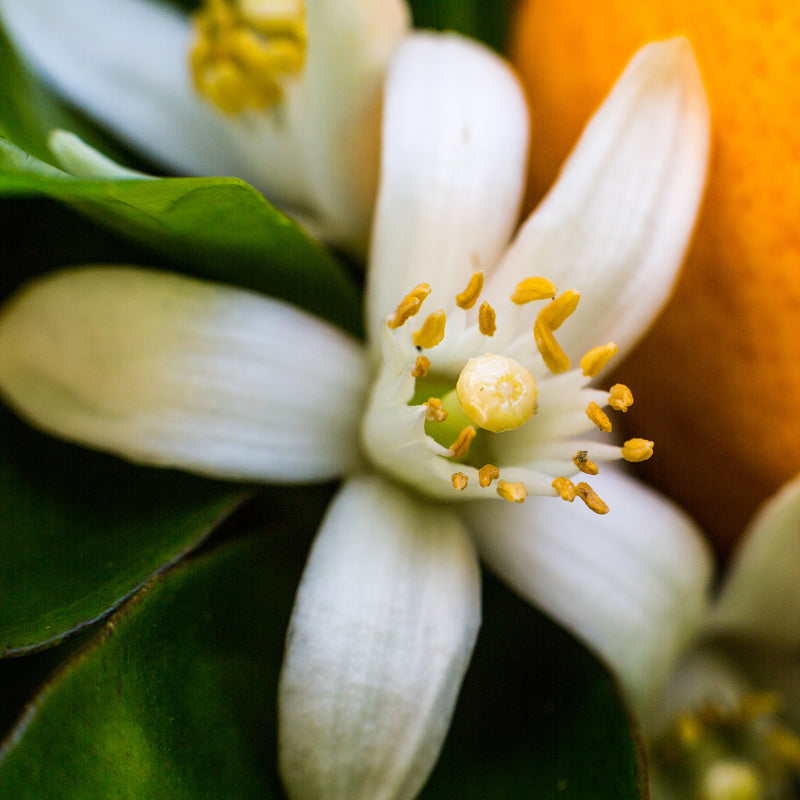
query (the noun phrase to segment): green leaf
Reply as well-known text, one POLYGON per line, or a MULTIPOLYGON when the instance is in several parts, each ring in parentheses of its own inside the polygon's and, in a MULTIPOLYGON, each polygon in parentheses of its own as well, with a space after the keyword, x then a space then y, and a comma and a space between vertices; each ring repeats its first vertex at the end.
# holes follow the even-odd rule
POLYGON ((647 797, 645 775, 639 745, 632 732, 630 721, 616 686, 600 662, 565 631, 490 578, 484 581, 484 620, 473 659, 464 684, 449 737, 440 760, 420 800, 507 800, 533 797, 542 800, 640 800, 647 797))
POLYGON ((505 52, 513 13, 518 0, 410 0, 409 4, 411 8, 415 27, 439 30, 452 30, 484 42, 501 53, 505 52))
POLYGON ((183 273, 244 286, 282 298, 338 324, 354 334, 361 330, 360 298, 356 287, 340 263, 296 224, 272 207, 256 190, 237 178, 172 178, 149 180, 93 181, 79 180, 30 156, 11 143, 0 139, 0 197, 44 197, 61 202, 140 248, 183 273))
POLYGON ((59 442, 33 432, 12 417, 8 411, 0 410, 0 605, 0 656, 52 643, 108 612, 151 576, 196 546, 246 495, 242 489, 169 471, 135 467, 122 461, 59 442))
MULTIPOLYGON (((23 787, 29 800, 99 798, 283 798, 276 772, 276 691, 285 628, 309 537, 308 523, 300 522, 298 531, 281 530, 247 537, 173 571, 150 586, 111 621, 92 647, 56 676, 6 743, 6 758, 0 765, 0 796, 18 796, 23 787)), ((641 798, 639 753, 614 685, 594 658, 564 632, 490 579, 486 583, 484 624, 441 759, 420 800, 487 798, 498 800, 583 798, 625 800, 641 798)))

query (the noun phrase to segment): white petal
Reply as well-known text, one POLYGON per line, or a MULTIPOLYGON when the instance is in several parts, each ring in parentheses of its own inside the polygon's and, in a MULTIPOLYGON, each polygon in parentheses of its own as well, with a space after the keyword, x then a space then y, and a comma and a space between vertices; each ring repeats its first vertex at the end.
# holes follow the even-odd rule
POLYGON ((216 477, 284 481, 330 478, 357 464, 357 423, 365 392, 362 347, 335 328, 291 306, 252 293, 164 273, 112 267, 81 269, 58 273, 31 284, 8 303, 0 315, 0 390, 17 410, 38 427, 65 438, 152 465, 173 466, 216 477))
POLYGON ((201 175, 233 175, 249 181, 283 209, 307 219, 320 233, 341 243, 365 245, 374 195, 377 166, 380 87, 385 68, 408 23, 407 12, 402 0, 307 1, 309 45, 303 78, 288 88, 286 102, 273 111, 232 115, 218 113, 192 89, 188 61, 191 33, 188 17, 165 4, 143 0, 81 0, 80 4, 50 0, 0 0, 3 22, 27 59, 61 92, 135 147, 172 170, 201 175))
POLYGON ((554 281, 561 290, 572 288, 583 293, 576 315, 559 330, 559 340, 569 355, 578 357, 595 345, 614 340, 624 355, 662 307, 673 285, 693 227, 704 184, 708 153, 709 127, 707 101, 691 48, 685 39, 650 44, 639 51, 587 127, 552 190, 522 228, 486 291, 490 291, 497 282, 509 287, 530 274, 540 274, 554 281))
POLYGON ((645 709, 702 621, 706 606, 706 592, 711 572, 711 558, 693 523, 672 504, 624 474, 607 467, 589 482, 611 509, 607 515, 596 516, 577 501, 571 505, 556 498, 528 498, 524 505, 482 503, 466 510, 465 519, 476 534, 482 557, 519 593, 548 612, 597 651, 617 673, 637 710, 645 709))
POLYGON ((731 564, 711 621, 711 629, 747 638, 767 640, 771 645, 797 648, 800 644, 800 478, 795 478, 763 505, 751 523, 731 564))
POLYGON ((279 761, 282 778, 292 800, 409 800, 416 796, 437 758, 480 623, 480 585, 476 554, 464 527, 448 510, 427 504, 377 478, 358 478, 346 484, 329 511, 316 540, 300 586, 288 634, 287 649, 279 689, 279 761))
POLYGON ((374 335, 380 322, 417 283, 426 282, 435 290, 424 305, 427 312, 454 307, 454 296, 463 290, 475 269, 491 269, 507 243, 516 222, 523 185, 528 134, 527 111, 518 81, 504 62, 482 46, 454 35, 418 34, 407 39, 395 57, 387 79, 380 184, 371 251, 367 301, 369 331, 374 335))
POLYGON ((77 177, 88 179, 113 180, 150 179, 149 175, 123 167, 89 145, 73 133, 62 130, 53 130, 50 135, 48 141, 48 146, 62 169, 77 177))

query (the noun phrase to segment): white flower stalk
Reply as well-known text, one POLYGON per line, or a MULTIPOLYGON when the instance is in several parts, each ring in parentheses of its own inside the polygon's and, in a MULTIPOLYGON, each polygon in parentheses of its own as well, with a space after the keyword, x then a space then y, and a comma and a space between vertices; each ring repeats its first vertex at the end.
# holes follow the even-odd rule
MULTIPOLYGON (((61 93, 131 145, 171 171, 193 175, 228 175, 243 178, 265 194, 269 200, 327 240, 359 252, 365 250, 374 198, 378 159, 381 86, 387 64, 408 28, 408 12, 404 0, 206 0, 195 18, 155 0, 0 0, 0 19, 17 46, 34 68, 61 93)), ((68 153, 63 166, 68 168, 74 160, 68 153)))
POLYGON ((60 436, 134 460, 257 481, 347 477, 317 536, 300 586, 289 633, 279 700, 280 767, 290 798, 414 798, 436 760, 477 633, 480 603, 476 543, 502 576, 581 635, 617 670, 643 705, 660 681, 659 663, 682 651, 703 605, 711 565, 692 525, 677 509, 603 465, 612 460, 639 460, 653 453, 648 440, 598 442, 612 424, 603 405, 622 413, 633 400, 627 386, 600 391, 591 382, 617 350, 629 347, 668 294, 690 234, 701 194, 707 157, 708 119, 704 93, 690 48, 682 39, 651 45, 637 55, 583 136, 554 190, 512 240, 526 172, 527 114, 520 87, 507 65, 487 50, 457 36, 409 36, 392 63, 386 89, 381 179, 369 268, 366 347, 286 304, 234 289, 132 268, 83 268, 45 277, 22 290, 0 313, 0 388, 8 402, 35 425, 60 436), (532 588, 514 564, 532 564, 537 585, 532 588), (577 496, 591 509, 569 504, 577 496))
POLYGON ((679 662, 654 712, 645 719, 652 746, 655 800, 752 798, 781 800, 796 797, 800 779, 800 538, 797 534, 800 523, 800 479, 795 479, 762 507, 747 530, 713 607, 704 621, 700 638, 679 662))

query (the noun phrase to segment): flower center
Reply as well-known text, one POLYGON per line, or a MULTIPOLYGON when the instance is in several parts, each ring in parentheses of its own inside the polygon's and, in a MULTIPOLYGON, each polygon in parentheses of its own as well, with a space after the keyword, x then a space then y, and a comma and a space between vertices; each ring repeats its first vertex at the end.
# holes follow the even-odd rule
POLYGON ((519 282, 499 316, 487 300, 476 307, 483 288, 483 273, 475 272, 464 291, 455 296, 453 309, 431 311, 416 329, 406 323, 418 314, 431 292, 430 284, 419 284, 404 297, 382 326, 383 359, 362 424, 362 442, 367 456, 378 466, 429 495, 443 499, 497 497, 520 503, 531 493, 558 497, 570 502, 579 497, 594 513, 607 513, 608 507, 587 482, 572 483, 571 475, 598 475, 598 463, 621 458, 630 461, 645 461, 653 452, 652 441, 633 438, 620 447, 579 437, 597 429, 609 433, 613 426, 603 407, 624 413, 634 401, 630 389, 619 383, 606 392, 590 387, 591 382, 618 351, 613 342, 590 350, 581 360, 581 370, 574 370, 553 333, 575 312, 581 296, 572 290, 559 295, 551 282, 538 276, 519 282), (530 314, 537 302, 544 303, 538 313, 530 314))
POLYGON ((287 77, 298 74, 304 66, 307 39, 304 2, 300 0, 202 0, 202 8, 193 16, 195 36, 190 53, 190 64, 196 90, 225 113, 237 113, 247 109, 268 109, 283 99, 282 84, 287 77))
POLYGON ((712 702, 705 703, 698 709, 681 715, 672 726, 653 746, 653 758, 663 777, 678 796, 701 800, 790 800, 800 797, 800 738, 780 720, 780 699, 772 693, 751 692, 744 695, 736 706, 721 706, 712 702))

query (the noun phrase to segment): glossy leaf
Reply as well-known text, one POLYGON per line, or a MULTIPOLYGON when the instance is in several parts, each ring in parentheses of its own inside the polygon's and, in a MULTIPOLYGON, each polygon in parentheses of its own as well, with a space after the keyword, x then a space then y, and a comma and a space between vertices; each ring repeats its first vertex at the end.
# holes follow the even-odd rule
POLYGON ((174 266, 176 271, 248 287, 285 299, 337 323, 353 333, 361 328, 358 292, 341 265, 321 245, 305 234, 299 226, 269 205, 262 195, 241 180, 230 178, 173 178, 150 180, 92 181, 76 179, 26 154, 10 142, 0 139, 0 197, 44 197, 59 201, 174 266))
MULTIPOLYGON (((120 798, 283 798, 275 771, 275 694, 286 622, 309 536, 303 522, 299 531, 252 535, 166 574, 114 617, 92 647, 62 671, 37 699, 6 745, 6 758, 0 765, 0 796, 15 796, 23 787, 30 800, 107 797, 120 798)), ((613 684, 596 660, 561 630, 489 579, 486 588, 484 624, 442 757, 420 800, 486 798, 516 800, 523 798, 641 798, 639 755, 613 684)))
POLYGON ((108 612, 155 573, 196 546, 247 495, 242 489, 169 471, 134 467, 120 460, 61 443, 27 429, 3 410, 0 414, 0 599, 0 656, 52 643, 108 612))

